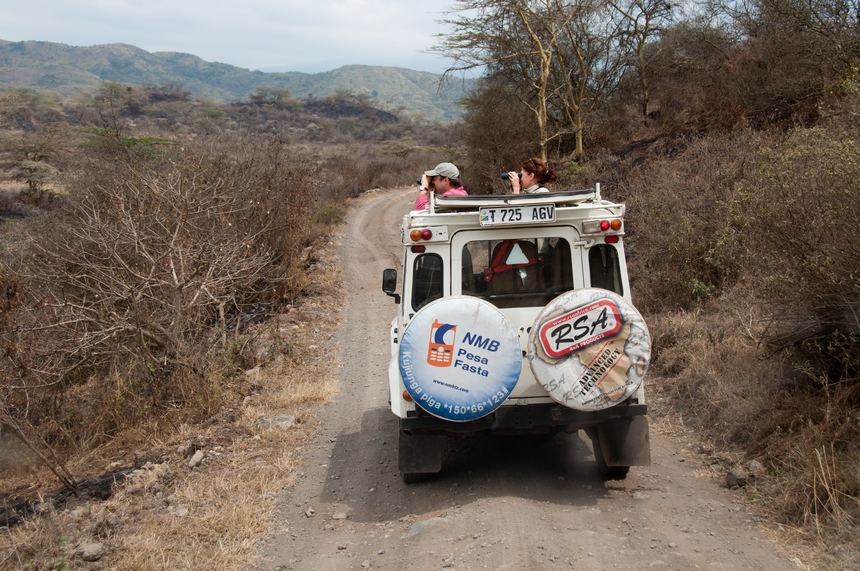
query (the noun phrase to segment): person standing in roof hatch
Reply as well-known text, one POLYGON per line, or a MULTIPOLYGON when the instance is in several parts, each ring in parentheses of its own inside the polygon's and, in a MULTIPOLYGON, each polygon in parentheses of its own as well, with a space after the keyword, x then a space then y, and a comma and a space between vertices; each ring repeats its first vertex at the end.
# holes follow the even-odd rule
POLYGON ((414 210, 422 210, 426 209, 429 199, 429 190, 432 189, 436 193, 442 196, 448 197, 455 196, 467 196, 467 193, 460 183, 460 172, 454 164, 447 162, 443 162, 438 164, 433 170, 425 171, 421 179, 421 190, 415 202, 414 210))
POLYGON ((543 185, 555 182, 557 178, 554 172, 549 166, 547 162, 539 158, 532 158, 522 162, 520 174, 512 171, 507 174, 509 178, 513 194, 521 194, 521 188, 523 193, 530 194, 544 193, 551 192, 543 185))

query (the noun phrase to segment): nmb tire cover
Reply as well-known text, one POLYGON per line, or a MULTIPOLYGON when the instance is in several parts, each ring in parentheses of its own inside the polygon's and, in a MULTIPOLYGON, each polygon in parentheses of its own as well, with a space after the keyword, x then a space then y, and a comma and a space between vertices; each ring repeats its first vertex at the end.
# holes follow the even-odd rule
POLYGON ((638 311, 622 297, 607 290, 596 288, 588 288, 566 292, 547 305, 535 321, 530 333, 527 356, 534 376, 555 401, 570 408, 586 411, 606 409, 630 397, 639 387, 650 363, 651 341, 646 324, 638 311))
POLYGON ((511 393, 518 380, 522 364, 522 355, 517 333, 500 311, 490 303, 474 297, 454 296, 432 302, 418 312, 407 327, 402 337, 399 352, 399 368, 406 389, 419 406, 434 416, 451 421, 469 421, 485 416, 498 408, 511 393))

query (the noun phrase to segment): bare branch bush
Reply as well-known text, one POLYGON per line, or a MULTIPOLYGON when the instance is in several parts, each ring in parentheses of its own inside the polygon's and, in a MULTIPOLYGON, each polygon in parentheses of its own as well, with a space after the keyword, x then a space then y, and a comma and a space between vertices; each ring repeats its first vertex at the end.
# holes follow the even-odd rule
POLYGON ((746 253, 762 270, 756 280, 759 298, 770 316, 766 336, 767 342, 778 348, 793 348, 812 366, 812 383, 852 384, 854 401, 860 406, 860 284, 860 210, 855 199, 860 188, 860 145, 854 133, 817 128, 794 132, 784 143, 763 146, 748 177, 739 184, 735 205, 739 231, 751 239, 756 246, 778 254, 759 259, 754 250, 746 253), (758 220, 768 220, 766 225, 753 223, 748 212, 756 212, 758 220), (760 192, 766 184, 769 193, 760 192))
MULTIPOLYGON (((626 201, 630 210, 627 224, 631 247, 629 265, 639 307, 646 311, 688 310, 722 292, 737 281, 740 268, 735 250, 737 235, 733 230, 727 208, 731 204, 733 188, 743 175, 747 158, 755 147, 750 135, 736 134, 710 137, 692 141, 681 151, 667 148, 664 155, 647 162, 635 163, 613 184, 606 183, 615 193, 614 197, 626 201)), ((607 171, 620 170, 618 165, 609 164, 605 167, 607 171)))
POLYGON ((225 350, 241 331, 249 311, 296 293, 302 282, 296 263, 305 244, 311 183, 307 172, 289 164, 279 145, 244 142, 231 155, 216 146, 201 146, 146 160, 119 158, 111 165, 92 160, 71 183, 62 217, 39 227, 28 256, 22 260, 4 287, 16 287, 16 306, 8 308, 0 342, 5 349, 1 363, 3 398, 12 415, 40 427, 50 443, 79 444, 84 435, 93 441, 170 409, 206 410, 218 402, 214 353, 225 350))
POLYGON ((860 245, 860 211, 856 204, 860 174, 858 131, 840 118, 823 127, 797 129, 790 133, 745 131, 728 136, 701 138, 673 155, 657 158, 631 168, 621 188, 629 205, 630 271, 638 305, 661 317, 655 320, 655 370, 663 377, 655 385, 692 424, 723 446, 737 447, 773 468, 773 477, 760 485, 774 498, 773 507, 785 520, 823 534, 832 529, 850 530, 856 521, 860 426, 857 421, 860 404, 860 245))

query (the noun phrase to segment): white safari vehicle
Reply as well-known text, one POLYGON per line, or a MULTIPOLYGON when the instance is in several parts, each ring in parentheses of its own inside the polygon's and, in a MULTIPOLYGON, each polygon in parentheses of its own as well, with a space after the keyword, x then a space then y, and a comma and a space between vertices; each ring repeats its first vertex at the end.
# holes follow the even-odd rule
POLYGON ((630 466, 650 464, 649 438, 643 378, 649 365, 651 342, 647 327, 631 303, 624 251, 624 205, 601 199, 599 185, 590 190, 497 196, 431 197, 426 211, 412 211, 403 218, 401 237, 404 248, 402 294, 397 292, 397 270, 383 270, 383 292, 393 297, 399 308, 390 328, 391 360, 388 372, 390 407, 399 420, 399 469, 405 482, 416 481, 441 470, 450 437, 480 431, 537 435, 584 430, 591 440, 598 469, 605 478, 624 478, 630 466))

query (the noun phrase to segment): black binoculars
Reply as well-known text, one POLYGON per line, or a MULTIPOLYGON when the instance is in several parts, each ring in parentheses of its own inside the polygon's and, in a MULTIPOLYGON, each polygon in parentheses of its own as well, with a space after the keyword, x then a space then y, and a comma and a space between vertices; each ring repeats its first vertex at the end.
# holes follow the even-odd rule
MULTIPOLYGON (((502 172, 500 176, 502 181, 507 181, 509 180, 509 176, 508 172, 502 172)), ((522 174, 520 173, 517 174, 518 178, 522 179, 522 174)))

